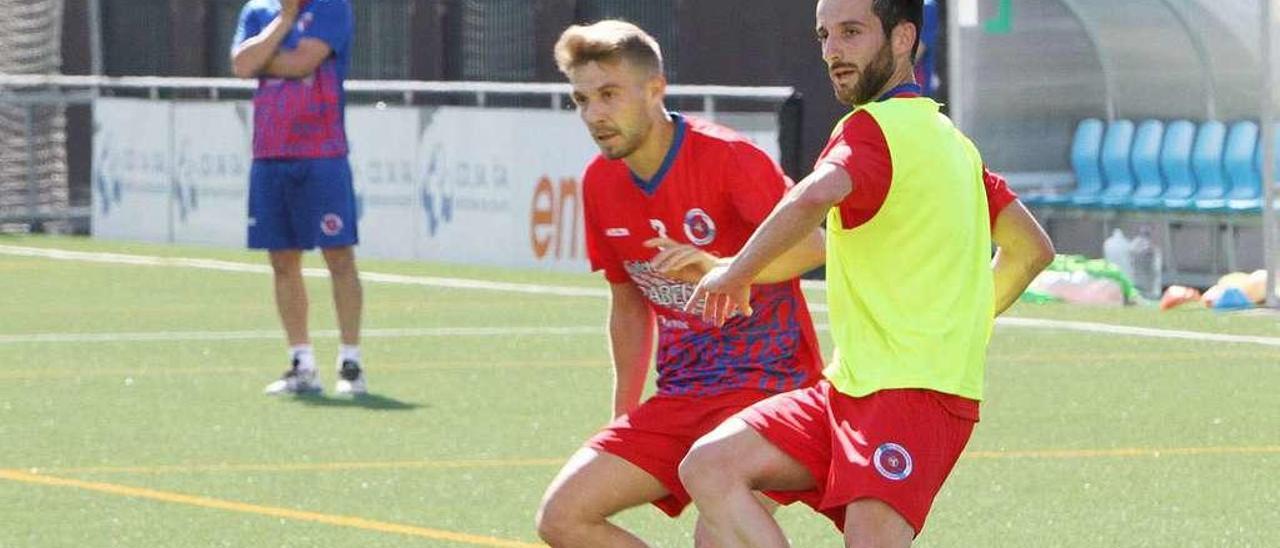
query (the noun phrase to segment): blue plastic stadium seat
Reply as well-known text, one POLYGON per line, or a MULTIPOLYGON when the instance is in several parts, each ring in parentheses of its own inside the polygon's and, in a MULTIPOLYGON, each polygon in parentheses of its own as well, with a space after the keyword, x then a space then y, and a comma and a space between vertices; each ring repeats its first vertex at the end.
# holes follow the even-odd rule
POLYGON ((1186 120, 1177 120, 1167 124, 1159 152, 1159 170, 1163 184, 1163 192, 1157 196, 1134 196, 1130 202, 1130 207, 1141 210, 1163 209, 1166 197, 1185 198, 1194 194, 1195 184, 1190 165, 1190 158, 1195 136, 1195 124, 1186 120))
POLYGON ((1216 120, 1202 123, 1192 155, 1192 167, 1198 183, 1197 192, 1191 197, 1190 203, 1174 207, 1177 208, 1211 212, 1225 207, 1224 199, 1229 189, 1223 162, 1227 132, 1224 124, 1216 120))
POLYGON ((1197 191, 1197 180, 1192 167, 1192 156, 1201 140, 1200 135, 1204 133, 1203 127, 1198 133, 1191 122, 1178 121, 1171 124, 1166 134, 1166 142, 1161 154, 1161 168, 1166 180, 1166 189, 1161 198, 1161 207, 1174 209, 1190 207, 1193 197, 1197 191), (1176 135, 1174 130, 1179 130, 1176 135), (1186 131, 1185 136, 1181 131, 1186 131))
POLYGON ((1101 152, 1101 164, 1105 185, 1099 191, 1089 194, 1078 194, 1072 197, 1070 204, 1075 207, 1090 208, 1102 206, 1104 196, 1118 197, 1126 200, 1133 189, 1133 176, 1130 164, 1130 155, 1135 131, 1133 122, 1128 120, 1115 120, 1108 125, 1103 140, 1101 152))
MULTIPOLYGON (((1238 213, 1260 213, 1263 196, 1261 169, 1263 148, 1260 142, 1259 128, 1253 122, 1243 121, 1233 127, 1228 139, 1226 162, 1227 174, 1231 181, 1232 187, 1226 198, 1226 210, 1238 213), (1252 140, 1247 160, 1242 161, 1240 155, 1244 150, 1245 143, 1233 143, 1230 138, 1238 131, 1252 140), (1247 129, 1237 129, 1244 125, 1247 129)), ((1280 164, 1279 156, 1276 164, 1280 164)))
POLYGON ((1222 155, 1225 143, 1226 129, 1223 123, 1215 121, 1209 121, 1201 124, 1197 132, 1191 155, 1191 169, 1196 182, 1195 192, 1185 198, 1169 196, 1165 196, 1165 207, 1174 210, 1195 211, 1198 204, 1213 205, 1225 195, 1226 189, 1225 172, 1222 165, 1222 155))
POLYGON ((1130 157, 1134 182, 1131 194, 1123 194, 1114 190, 1109 185, 1103 195, 1102 204, 1107 207, 1131 207, 1135 200, 1153 199, 1159 197, 1164 189, 1164 182, 1160 173, 1159 163, 1160 151, 1165 125, 1159 120, 1145 120, 1138 125, 1133 141, 1130 157))
POLYGON ((1068 205, 1074 197, 1095 196, 1102 190, 1102 177, 1099 160, 1105 126, 1100 119, 1085 119, 1079 123, 1073 136, 1070 159, 1076 179, 1076 188, 1072 193, 1057 195, 1029 195, 1022 198, 1024 202, 1031 205, 1054 206, 1068 205))
POLYGON ((1133 167, 1133 156, 1134 146, 1137 142, 1137 134, 1132 121, 1122 120, 1113 123, 1104 142, 1102 157, 1102 165, 1107 184, 1096 202, 1090 204, 1107 208, 1115 208, 1128 203, 1136 185, 1135 173, 1133 167))

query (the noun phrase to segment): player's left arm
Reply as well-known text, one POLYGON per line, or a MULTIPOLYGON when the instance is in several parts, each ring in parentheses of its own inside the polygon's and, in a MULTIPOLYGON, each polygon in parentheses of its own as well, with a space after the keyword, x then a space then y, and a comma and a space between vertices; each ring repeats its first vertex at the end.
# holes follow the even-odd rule
POLYGON ((304 38, 299 40, 296 48, 291 50, 281 50, 273 57, 263 70, 264 75, 278 78, 299 79, 311 75, 333 52, 329 45, 322 40, 314 38, 304 38))
POLYGON ((841 166, 824 162, 787 194, 760 226, 735 258, 726 265, 717 266, 703 278, 697 287, 686 308, 691 310, 705 297, 704 319, 719 326, 736 310, 750 316, 749 287, 770 264, 818 230, 830 209, 853 191, 852 177, 841 166))
POLYGON ((997 316, 1005 311, 1014 303, 1033 280, 1054 258, 1055 251, 1052 242, 1041 226, 1010 189, 1005 179, 983 167, 982 174, 984 187, 987 197, 993 242, 998 247, 992 262, 995 290, 995 312, 997 316))

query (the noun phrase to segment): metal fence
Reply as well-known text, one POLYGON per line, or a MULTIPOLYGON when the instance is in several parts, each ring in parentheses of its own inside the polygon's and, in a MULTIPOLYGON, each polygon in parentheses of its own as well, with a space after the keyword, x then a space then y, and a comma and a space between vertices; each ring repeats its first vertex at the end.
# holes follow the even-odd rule
MULTIPOLYGON (((86 229, 90 211, 88 204, 69 204, 65 198, 69 185, 88 188, 90 180, 66 181, 66 149, 55 147, 62 155, 40 154, 41 112, 63 112, 70 105, 89 105, 98 96, 132 96, 150 98, 218 99, 247 97, 257 85, 254 81, 229 78, 97 77, 90 76, 0 75, 0 108, 32 113, 14 138, 25 145, 25 155, 6 165, 5 178, 20 182, 24 191, 12 193, 0 205, 0 224, 17 223, 39 226, 47 222, 71 223, 78 230, 86 229), (42 193, 51 169, 63 174, 62 183, 54 186, 64 194, 61 202, 50 202, 42 193)), ((431 82, 396 80, 350 80, 345 84, 351 103, 399 102, 407 105, 462 104, 485 106, 507 104, 497 99, 516 96, 540 98, 537 108, 563 109, 571 106, 568 84, 538 83, 459 82, 431 82)), ((779 132, 779 148, 784 164, 797 163, 799 158, 799 101, 791 87, 753 87, 674 85, 668 87, 667 94, 672 100, 701 105, 701 114, 710 119, 735 116, 718 108, 725 101, 758 103, 775 106, 764 110, 776 113, 779 132)))

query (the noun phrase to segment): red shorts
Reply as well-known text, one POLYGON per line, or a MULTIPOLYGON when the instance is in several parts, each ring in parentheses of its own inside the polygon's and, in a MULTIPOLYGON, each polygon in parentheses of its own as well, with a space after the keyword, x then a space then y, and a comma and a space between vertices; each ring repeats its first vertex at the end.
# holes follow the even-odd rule
POLYGON ((887 389, 857 399, 839 392, 826 380, 812 387, 777 395, 745 410, 737 416, 773 444, 808 468, 817 486, 811 490, 766 493, 783 505, 801 501, 830 518, 842 532, 847 504, 869 497, 887 503, 920 534, 933 500, 963 450, 978 419, 978 403, 973 400, 925 389, 887 389))
POLYGON ((639 467, 660 481, 671 494, 652 503, 671 517, 677 517, 691 500, 678 475, 678 467, 694 442, 724 421, 751 405, 772 395, 766 392, 743 389, 710 396, 653 396, 627 415, 618 418, 586 442, 585 447, 617 456, 639 467))

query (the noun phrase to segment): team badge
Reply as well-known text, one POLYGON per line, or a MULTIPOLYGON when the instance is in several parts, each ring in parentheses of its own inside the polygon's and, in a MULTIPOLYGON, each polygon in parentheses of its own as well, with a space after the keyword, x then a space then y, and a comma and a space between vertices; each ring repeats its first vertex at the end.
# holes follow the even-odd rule
POLYGON ((890 480, 897 481, 906 479, 912 472, 912 460, 910 455, 903 446, 891 442, 887 442, 882 444, 876 449, 872 460, 876 469, 881 475, 890 480))
POLYGON ((684 218, 683 226, 685 234, 690 241, 696 245, 704 246, 710 243, 715 239, 716 233, 716 227, 714 221, 706 212, 699 208, 695 208, 688 211, 684 218))
POLYGON ((324 235, 329 236, 335 236, 339 234, 343 228, 344 224, 341 217, 337 214, 329 213, 323 216, 321 222, 321 229, 324 235))

